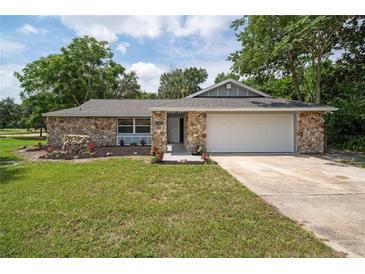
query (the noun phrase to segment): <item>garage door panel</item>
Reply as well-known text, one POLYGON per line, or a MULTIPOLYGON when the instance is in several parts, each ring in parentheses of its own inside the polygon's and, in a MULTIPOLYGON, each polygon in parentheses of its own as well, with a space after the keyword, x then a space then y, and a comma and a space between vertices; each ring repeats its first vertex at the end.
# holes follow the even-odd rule
POLYGON ((207 149, 211 152, 294 152, 294 131, 293 114, 207 114, 207 149))

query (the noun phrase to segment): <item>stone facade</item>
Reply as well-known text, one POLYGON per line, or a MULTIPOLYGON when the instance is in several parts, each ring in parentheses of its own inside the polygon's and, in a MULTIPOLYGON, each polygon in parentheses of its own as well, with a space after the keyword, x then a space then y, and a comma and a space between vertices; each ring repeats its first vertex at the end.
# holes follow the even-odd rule
POLYGON ((297 124, 296 129, 296 135, 297 151, 300 153, 323 153, 325 146, 325 133, 324 112, 298 112, 296 115, 296 120, 297 124))
POLYGON ((113 117, 48 117, 47 122, 48 144, 56 147, 60 147, 62 146, 65 135, 73 134, 80 135, 88 135, 90 138, 90 142, 96 146, 116 146, 116 136, 117 118, 113 117))
POLYGON ((201 146, 206 147, 207 134, 206 133, 207 122, 206 121, 206 113, 202 112, 186 112, 184 120, 184 140, 185 146, 188 151, 193 151, 198 147, 196 146, 201 146))
POLYGON ((152 136, 152 144, 161 151, 164 152, 166 151, 167 143, 167 112, 154 111, 156 112, 152 112, 151 126, 152 136))

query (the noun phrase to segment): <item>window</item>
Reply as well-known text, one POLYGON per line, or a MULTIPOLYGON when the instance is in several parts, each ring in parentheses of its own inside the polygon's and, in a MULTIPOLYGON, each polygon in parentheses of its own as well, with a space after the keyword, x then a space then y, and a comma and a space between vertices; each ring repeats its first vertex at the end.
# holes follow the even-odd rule
POLYGON ((118 133, 122 133, 120 134, 127 133, 131 134, 136 133, 150 133, 150 126, 151 128, 150 122, 150 118, 121 118, 123 119, 118 119, 118 133))
POLYGON ((133 118, 130 118, 126 119, 119 119, 118 122, 118 133, 133 133, 133 118))
POLYGON ((150 119, 148 118, 136 118, 135 121, 135 133, 150 133, 150 119))

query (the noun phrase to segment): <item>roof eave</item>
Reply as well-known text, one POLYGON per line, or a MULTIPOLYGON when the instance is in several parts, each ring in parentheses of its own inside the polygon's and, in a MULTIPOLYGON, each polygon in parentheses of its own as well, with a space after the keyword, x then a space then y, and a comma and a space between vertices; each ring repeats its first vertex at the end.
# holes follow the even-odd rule
POLYGON ((215 108, 193 107, 156 107, 150 108, 150 111, 174 111, 178 112, 185 111, 190 111, 213 112, 271 112, 275 111, 286 112, 311 111, 328 112, 336 111, 337 109, 338 108, 327 106, 329 107, 298 107, 276 108, 268 108, 270 107, 262 108, 243 107, 239 108, 215 108))

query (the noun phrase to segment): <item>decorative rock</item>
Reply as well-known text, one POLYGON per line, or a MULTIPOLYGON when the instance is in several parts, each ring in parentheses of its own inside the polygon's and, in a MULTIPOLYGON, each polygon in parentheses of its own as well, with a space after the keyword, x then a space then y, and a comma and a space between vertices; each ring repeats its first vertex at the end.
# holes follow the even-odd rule
POLYGON ((112 152, 108 152, 107 151, 106 156, 112 156, 114 154, 112 152))
POLYGON ((89 136, 85 135, 65 135, 62 147, 63 152, 69 154, 75 155, 80 153, 82 150, 86 148, 87 150, 87 145, 90 141, 90 140, 89 136))

